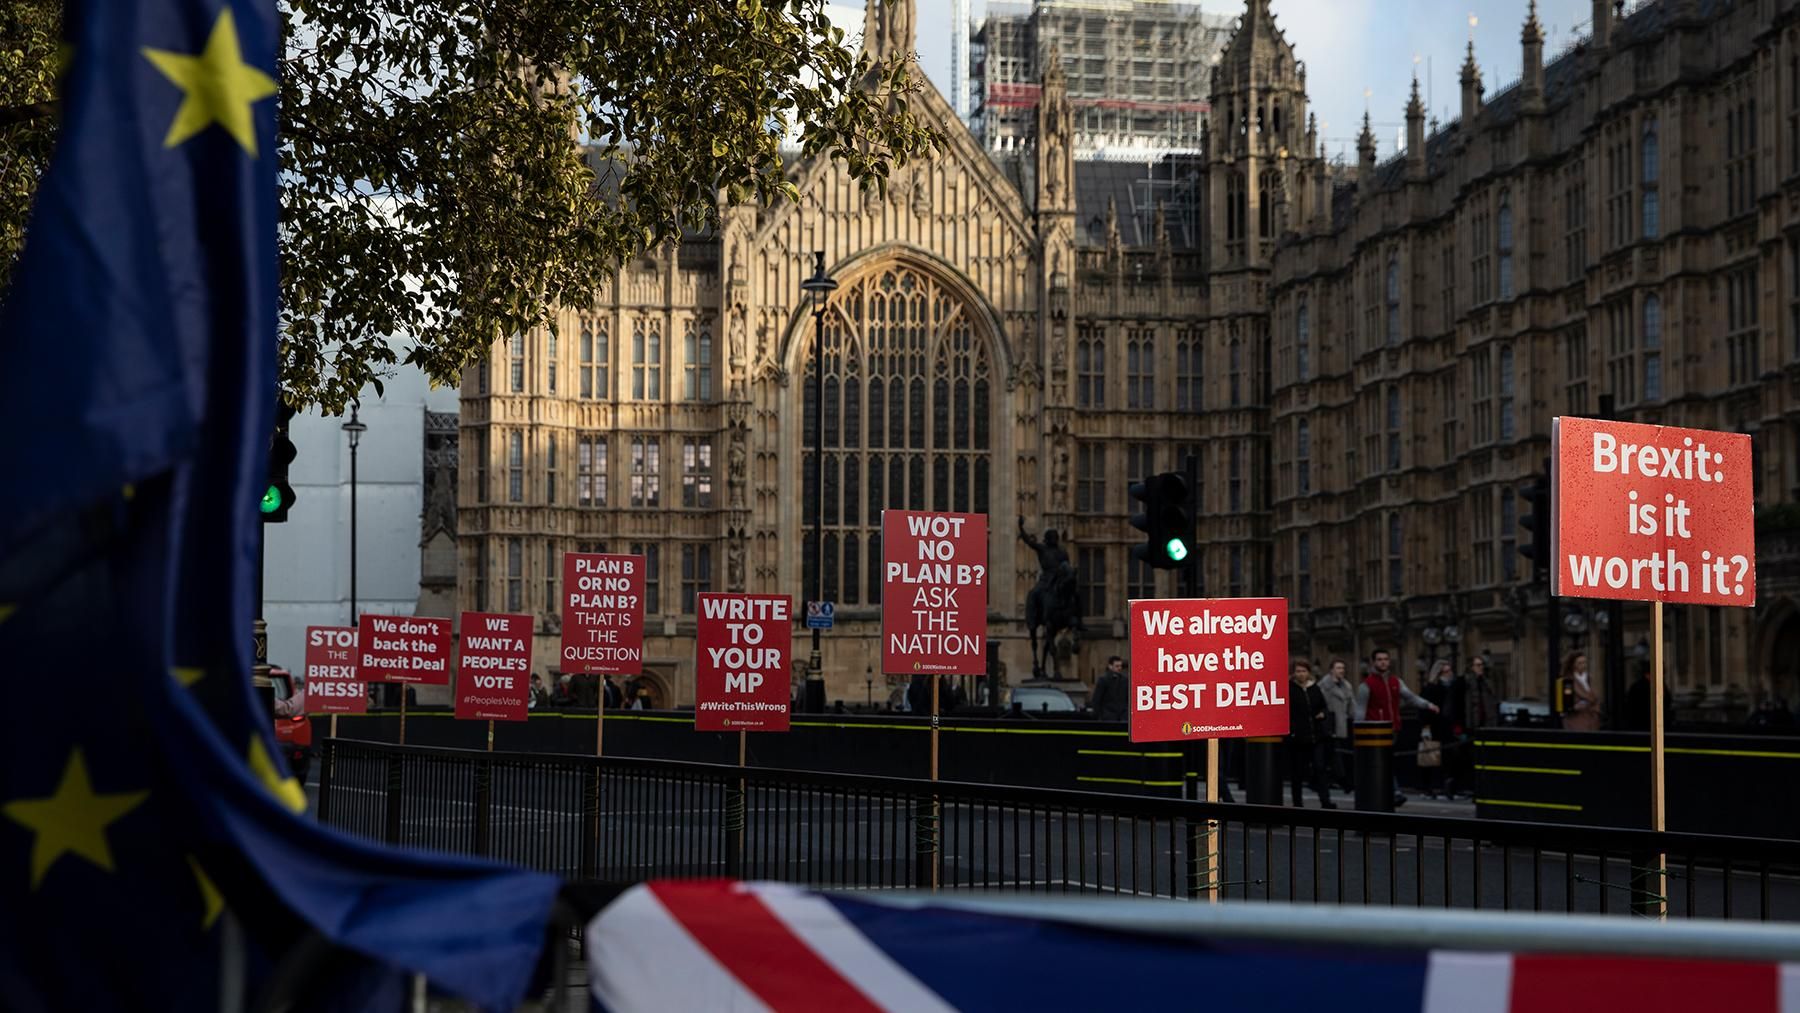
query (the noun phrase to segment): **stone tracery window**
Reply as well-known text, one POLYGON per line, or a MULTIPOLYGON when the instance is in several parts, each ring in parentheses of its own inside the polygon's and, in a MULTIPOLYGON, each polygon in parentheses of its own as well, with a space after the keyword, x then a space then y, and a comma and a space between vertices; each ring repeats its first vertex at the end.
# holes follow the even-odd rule
POLYGON ((987 513, 989 509, 994 368, 986 337, 978 333, 971 308, 924 272, 896 264, 847 284, 835 294, 824 321, 823 475, 813 457, 813 345, 810 321, 804 337, 803 398, 803 577, 809 594, 815 565, 810 532, 823 479, 824 599, 848 605, 879 602, 881 583, 880 513, 885 508, 987 513))

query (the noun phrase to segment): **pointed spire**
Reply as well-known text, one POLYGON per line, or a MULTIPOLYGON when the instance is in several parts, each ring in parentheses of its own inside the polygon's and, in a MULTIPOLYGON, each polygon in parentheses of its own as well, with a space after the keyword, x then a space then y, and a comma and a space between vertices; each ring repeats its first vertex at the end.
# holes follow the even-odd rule
POLYGON ((1522 61, 1521 92, 1529 108, 1542 109, 1544 85, 1543 50, 1544 34, 1538 19, 1536 0, 1530 0, 1527 19, 1521 31, 1522 61))
MULTIPOLYGON (((1482 87, 1480 70, 1475 57, 1472 36, 1468 43, 1466 60, 1461 69, 1460 79, 1461 87, 1461 117, 1465 126, 1472 123, 1480 111, 1482 87)), ((1471 14, 1471 35, 1475 18, 1471 14)))
POLYGON ((1109 255, 1115 259, 1120 256, 1122 249, 1122 243, 1115 197, 1109 196, 1108 200, 1105 224, 1106 247, 1109 255))
POLYGON ((878 62, 895 54, 908 58, 916 52, 916 12, 914 0, 865 0, 865 12, 862 43, 862 48, 878 62))
POLYGON ((1544 40, 1544 32, 1538 16, 1537 4, 1536 0, 1529 0, 1528 9, 1528 16, 1523 26, 1521 38, 1524 43, 1536 42, 1541 44, 1544 40))
POLYGON ((1425 111, 1421 97, 1418 78, 1415 74, 1412 81, 1410 98, 1406 108, 1407 166, 1409 178, 1424 178, 1426 171, 1425 131, 1424 126, 1425 111))
POLYGON ((1365 110, 1362 129, 1358 137, 1359 168, 1358 175, 1359 190, 1365 194, 1373 187, 1376 165, 1376 141, 1373 134, 1370 114, 1365 110))
POLYGON ((1038 207, 1040 211, 1073 211, 1073 118, 1059 46, 1052 40, 1042 56, 1040 100, 1037 107, 1035 146, 1037 155, 1038 207))

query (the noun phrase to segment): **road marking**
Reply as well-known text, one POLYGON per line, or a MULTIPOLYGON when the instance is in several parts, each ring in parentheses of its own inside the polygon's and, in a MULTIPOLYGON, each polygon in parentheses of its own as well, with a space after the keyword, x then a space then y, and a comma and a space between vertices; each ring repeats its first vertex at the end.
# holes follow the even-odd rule
POLYGON ((1553 803, 1511 800, 1485 799, 1477 798, 1476 805, 1489 805, 1579 812, 1584 810, 1582 806, 1573 804, 1553 803))
POLYGON ((1551 774, 1556 775, 1577 776, 1584 772, 1577 769, 1545 768, 1512 766, 1486 765, 1476 764, 1475 769, 1479 771, 1488 771, 1520 773, 1551 774))
POLYGON ((1180 752, 1139 752, 1127 750, 1077 749, 1078 755, 1108 756, 1162 758, 1183 758, 1184 754, 1180 752))
POLYGON ((1112 783, 1159 787, 1180 787, 1184 786, 1184 781, 1151 780, 1105 777, 1077 776, 1077 782, 1112 783))

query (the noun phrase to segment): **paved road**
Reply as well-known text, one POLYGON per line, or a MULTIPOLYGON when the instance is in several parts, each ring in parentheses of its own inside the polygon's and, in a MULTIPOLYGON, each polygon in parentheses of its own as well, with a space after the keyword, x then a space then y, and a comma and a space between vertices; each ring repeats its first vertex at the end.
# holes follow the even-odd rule
MULTIPOLYGON (((1438 906, 1622 912, 1654 888, 1634 879, 1629 858, 1505 849, 1480 841, 1256 826, 1226 821, 1221 836, 1220 887, 1225 897, 1438 906)), ((496 857, 571 877, 580 874, 582 839, 597 832, 598 877, 627 882, 653 876, 727 874, 727 791, 718 784, 609 777, 598 822, 583 817, 579 778, 565 771, 498 771, 489 792, 485 850, 496 857)), ((1005 810, 989 805, 948 803, 942 811, 940 877, 944 887, 1181 896, 1208 881, 1205 864, 1190 869, 1189 855, 1205 855, 1204 826, 1061 810, 1005 810)), ((930 866, 916 861, 922 826, 914 799, 881 796, 843 797, 818 791, 752 786, 745 808, 742 875, 848 888, 915 886, 925 882, 930 866)), ((1720 868, 1676 866, 1667 887, 1672 913, 1724 916, 1759 918, 1766 897, 1771 917, 1800 921, 1800 877, 1734 870, 1729 882, 1720 868)), ((472 850, 481 828, 467 769, 420 770, 402 798, 401 838, 407 844, 464 852, 472 850)), ((341 769, 333 790, 330 823, 377 836, 385 833, 386 791, 375 770, 341 769)), ((1420 800, 1405 807, 1408 814, 1472 816, 1469 804, 1420 800)))

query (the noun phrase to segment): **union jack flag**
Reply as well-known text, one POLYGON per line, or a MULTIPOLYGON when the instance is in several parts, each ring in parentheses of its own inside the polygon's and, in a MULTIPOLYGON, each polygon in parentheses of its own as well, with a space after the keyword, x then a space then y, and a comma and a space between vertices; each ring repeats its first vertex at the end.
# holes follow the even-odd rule
POLYGON ((1619 954, 1486 952, 1297 942, 1273 938, 1177 938, 1108 925, 991 913, 876 894, 824 894, 786 885, 707 880, 654 882, 631 888, 598 914, 586 929, 590 995, 596 1009, 617 1013, 678 1010, 838 1011, 1192 1010, 1318 1013, 1322 1010, 1439 1013, 1580 1013, 1611 1009, 1656 1013, 1728 1010, 1738 1013, 1800 1013, 1800 963, 1677 959, 1619 954))

